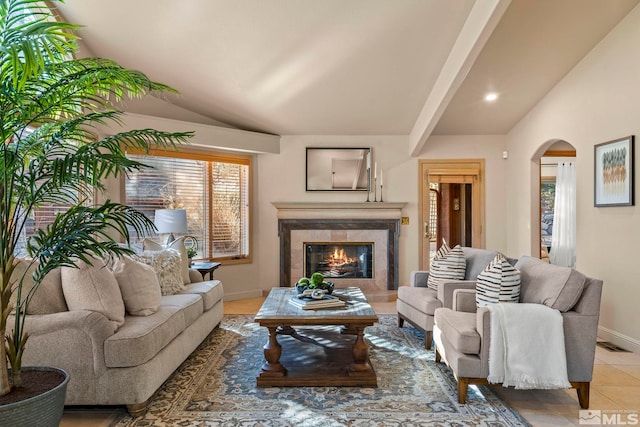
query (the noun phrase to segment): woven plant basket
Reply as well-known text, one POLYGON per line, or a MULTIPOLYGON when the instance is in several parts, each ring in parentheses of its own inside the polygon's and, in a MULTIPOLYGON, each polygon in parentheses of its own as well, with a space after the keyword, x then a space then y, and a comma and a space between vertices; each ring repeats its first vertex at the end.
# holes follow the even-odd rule
POLYGON ((25 400, 0 406, 0 426, 24 427, 31 427, 35 426, 42 427, 58 427, 63 413, 67 386, 69 379, 68 374, 63 370, 57 368, 43 367, 25 367, 21 371, 56 371, 60 373, 65 377, 62 383, 50 390, 44 393, 25 400))

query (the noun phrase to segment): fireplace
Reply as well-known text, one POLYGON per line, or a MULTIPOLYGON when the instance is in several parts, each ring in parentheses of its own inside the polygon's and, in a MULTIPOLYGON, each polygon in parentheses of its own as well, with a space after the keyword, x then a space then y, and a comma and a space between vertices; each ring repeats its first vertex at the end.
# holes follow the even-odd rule
POLYGON ((304 242, 304 276, 309 277, 316 272, 321 273, 325 278, 330 279, 359 278, 370 279, 374 278, 374 242, 304 242))
POLYGON ((312 273, 306 265, 306 243, 323 243, 330 247, 347 244, 370 245, 370 262, 364 269, 368 276, 369 264, 371 269, 370 277, 333 277, 327 280, 334 282, 336 287, 343 288, 352 286, 357 287, 369 295, 398 289, 400 219, 406 203, 390 202, 369 203, 365 202, 308 202, 271 202, 277 210, 280 250, 280 286, 292 286, 299 278, 312 273))

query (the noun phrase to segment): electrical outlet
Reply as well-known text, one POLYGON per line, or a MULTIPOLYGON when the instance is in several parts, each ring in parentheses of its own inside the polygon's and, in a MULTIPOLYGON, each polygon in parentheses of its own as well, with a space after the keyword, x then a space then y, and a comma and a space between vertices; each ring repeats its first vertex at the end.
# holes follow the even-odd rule
POLYGON ((409 225, 409 217, 401 217, 401 225, 409 225))

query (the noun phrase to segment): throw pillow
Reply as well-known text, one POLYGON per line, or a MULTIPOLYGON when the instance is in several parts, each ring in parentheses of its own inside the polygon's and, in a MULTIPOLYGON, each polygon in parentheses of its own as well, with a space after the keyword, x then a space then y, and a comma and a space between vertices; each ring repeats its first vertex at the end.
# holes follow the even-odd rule
POLYGON ((112 272, 107 268, 102 260, 92 259, 93 266, 78 260, 77 268, 67 267, 61 267, 62 289, 70 311, 79 310, 87 310, 101 313, 108 318, 112 325, 114 332, 124 324, 125 308, 119 286, 112 272))
POLYGON ((150 266, 155 272, 159 282, 162 295, 172 295, 181 291, 185 287, 181 272, 182 264, 182 260, 179 252, 173 249, 166 249, 159 251, 144 251, 140 254, 134 255, 133 258, 138 261, 150 266))
POLYGON ((518 302, 520 294, 520 272, 513 266, 508 261, 501 253, 498 253, 485 269, 477 276, 476 285, 476 303, 478 307, 483 307, 491 304, 505 302, 518 302))
MULTIPOLYGON (((48 273, 32 296, 27 310, 27 314, 49 314, 68 311, 62 288, 60 272, 59 268, 48 273)), ((24 275, 24 279, 23 283, 21 296, 23 300, 35 285, 32 275, 37 265, 37 262, 31 266, 25 274, 25 270, 28 268, 29 260, 19 259, 11 278, 16 282, 24 275)), ((15 306, 17 299, 17 294, 15 290, 11 297, 11 304, 15 306)))
POLYGON ((173 249, 177 250, 180 254, 182 262, 181 263, 181 274, 183 281, 184 285, 190 284, 191 282, 189 274, 189 261, 186 247, 184 241, 186 237, 179 237, 167 245, 163 246, 153 241, 146 239, 143 242, 143 247, 144 251, 157 251, 165 249, 173 249))
POLYGON ((449 249, 446 244, 443 244, 432 261, 427 282, 427 286, 432 289, 437 291, 439 284, 445 281, 454 280, 463 280, 465 276, 466 262, 463 250, 458 244, 453 249, 449 249))
POLYGON ((155 272, 151 267, 126 256, 116 260, 113 264, 112 270, 120 288, 125 306, 126 311, 131 315, 138 316, 147 316, 153 314, 158 310, 161 300, 161 290, 159 282, 155 272))

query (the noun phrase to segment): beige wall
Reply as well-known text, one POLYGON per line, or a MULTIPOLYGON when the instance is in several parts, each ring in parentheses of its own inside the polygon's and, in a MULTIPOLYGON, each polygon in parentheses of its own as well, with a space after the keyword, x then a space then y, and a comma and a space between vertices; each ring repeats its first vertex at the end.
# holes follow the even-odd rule
MULTIPOLYGON (((640 311, 637 306, 640 299, 640 287, 634 265, 640 236, 640 206, 597 208, 593 207, 593 181, 594 145, 629 135, 640 135, 640 6, 636 8, 507 135, 507 145, 510 152, 506 178, 508 194, 518 194, 507 204, 508 236, 508 249, 510 253, 526 253, 532 250, 532 218, 536 220, 534 200, 537 195, 537 184, 533 179, 537 164, 532 160, 540 150, 554 140, 561 139, 573 145, 577 152, 577 268, 588 275, 605 280, 600 318, 601 336, 625 347, 640 351, 640 311)), ((638 172, 634 184, 638 188, 638 172)))

